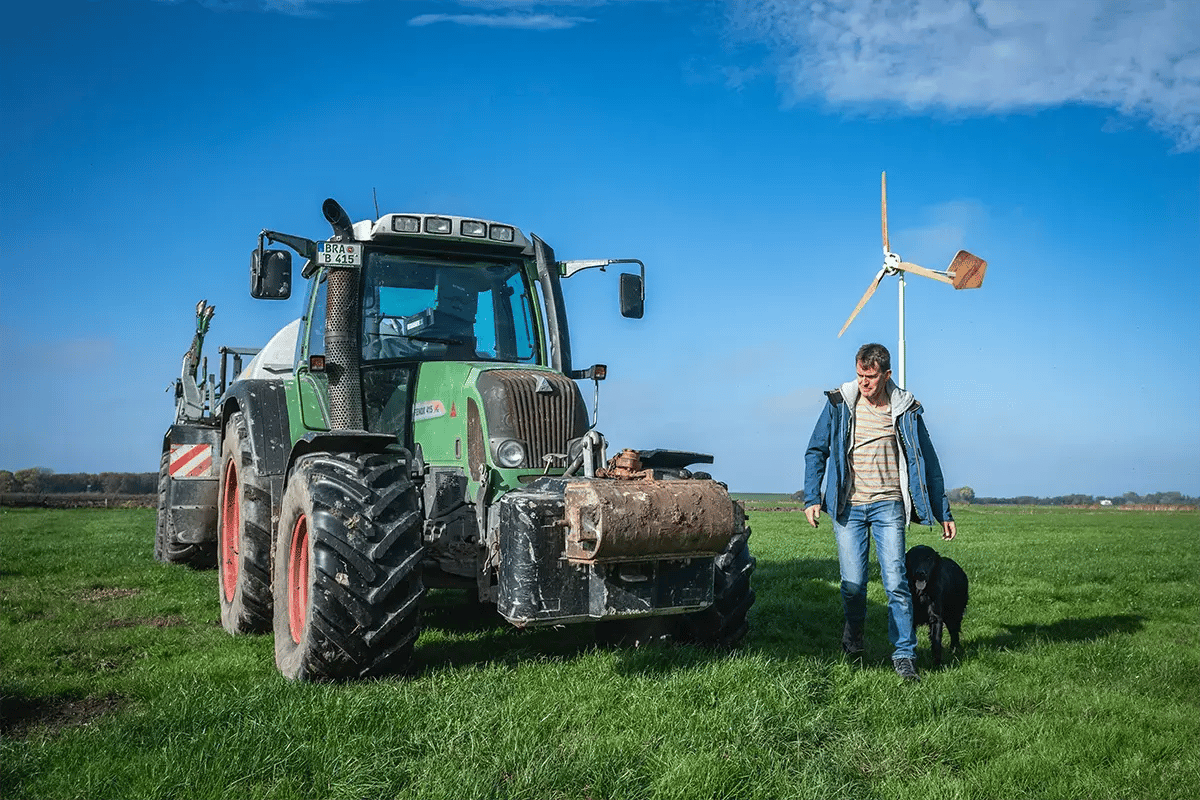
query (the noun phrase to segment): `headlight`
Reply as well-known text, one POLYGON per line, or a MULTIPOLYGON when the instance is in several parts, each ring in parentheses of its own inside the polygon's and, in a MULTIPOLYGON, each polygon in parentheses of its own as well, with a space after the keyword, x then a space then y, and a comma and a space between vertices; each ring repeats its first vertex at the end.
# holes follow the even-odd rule
POLYGON ((461 232, 463 236, 478 238, 485 238, 487 235, 487 225, 483 222, 468 220, 461 221, 461 232))
POLYGON ((500 442, 495 448, 497 462, 503 467, 508 468, 516 468, 524 465, 526 458, 525 448, 522 442, 511 439, 507 439, 500 442))

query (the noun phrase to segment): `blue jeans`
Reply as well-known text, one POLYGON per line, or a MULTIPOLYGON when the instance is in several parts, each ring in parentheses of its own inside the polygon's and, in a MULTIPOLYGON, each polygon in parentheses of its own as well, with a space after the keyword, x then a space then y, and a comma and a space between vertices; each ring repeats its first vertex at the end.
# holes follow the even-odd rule
POLYGON ((916 658, 916 636, 913 626, 912 601, 905 568, 905 533, 904 506, 902 502, 884 501, 864 506, 851 506, 833 521, 841 571, 841 589, 846 625, 852 631, 861 631, 865 625, 867 593, 869 532, 875 543, 884 588, 888 599, 889 619, 888 630, 889 640, 894 648, 892 659, 916 658))

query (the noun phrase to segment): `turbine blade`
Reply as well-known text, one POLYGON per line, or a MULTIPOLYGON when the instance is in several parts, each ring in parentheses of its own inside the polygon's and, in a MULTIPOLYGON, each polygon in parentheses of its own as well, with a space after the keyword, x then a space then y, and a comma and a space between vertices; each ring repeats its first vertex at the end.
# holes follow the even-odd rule
POLYGON ((881 172, 881 219, 883 250, 885 255, 890 252, 887 221, 887 200, 886 177, 886 172, 881 172))
POLYGON ((964 250, 960 250, 953 259, 948 269, 949 273, 952 277, 952 284, 955 289, 968 289, 979 288, 983 282, 988 262, 964 250))
POLYGON ((838 334, 839 339, 856 316, 862 309, 877 289, 887 270, 881 269, 874 279, 841 329, 838 334))
POLYGON ((896 266, 901 270, 949 284, 953 284, 952 279, 946 275, 937 272, 908 262, 899 262, 896 266))

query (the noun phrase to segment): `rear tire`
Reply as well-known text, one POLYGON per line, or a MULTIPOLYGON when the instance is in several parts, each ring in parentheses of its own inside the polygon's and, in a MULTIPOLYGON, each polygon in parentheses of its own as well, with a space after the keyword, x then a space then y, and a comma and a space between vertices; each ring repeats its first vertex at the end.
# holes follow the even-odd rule
POLYGON ((168 504, 169 472, 169 450, 163 452, 160 461, 160 468, 158 486, 158 500, 155 539, 154 556, 160 562, 172 564, 182 564, 194 569, 211 569, 216 565, 215 552, 215 544, 211 542, 194 543, 180 541, 170 520, 168 504))
POLYGON ((160 562, 165 562, 165 543, 167 519, 167 499, 169 459, 169 452, 163 452, 160 459, 160 468, 157 485, 157 503, 156 524, 154 544, 154 559, 160 562))
POLYGON ((297 680, 337 680, 372 677, 407 671, 419 631, 419 605, 424 591, 420 568, 422 554, 421 517, 406 461, 392 454, 350 454, 315 453, 297 459, 284 493, 275 544, 275 568, 273 578, 276 665, 287 678, 297 680))
POLYGON ((242 412, 236 412, 229 417, 223 440, 220 479, 218 490, 218 586, 222 626, 231 634, 267 633, 272 627, 271 552, 272 545, 271 496, 268 481, 258 474, 250 444, 247 424, 242 412))

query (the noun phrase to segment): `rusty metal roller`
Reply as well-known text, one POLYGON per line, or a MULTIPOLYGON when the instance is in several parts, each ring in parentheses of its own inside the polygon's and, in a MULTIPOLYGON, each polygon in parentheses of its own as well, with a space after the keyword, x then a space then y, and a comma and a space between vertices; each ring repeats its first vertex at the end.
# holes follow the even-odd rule
POLYGON ((568 526, 564 556, 569 560, 588 563, 661 558, 668 556, 690 557, 711 556, 722 551, 736 530, 734 503, 722 486, 711 480, 638 481, 576 480, 567 483, 564 495, 565 514, 568 526))

